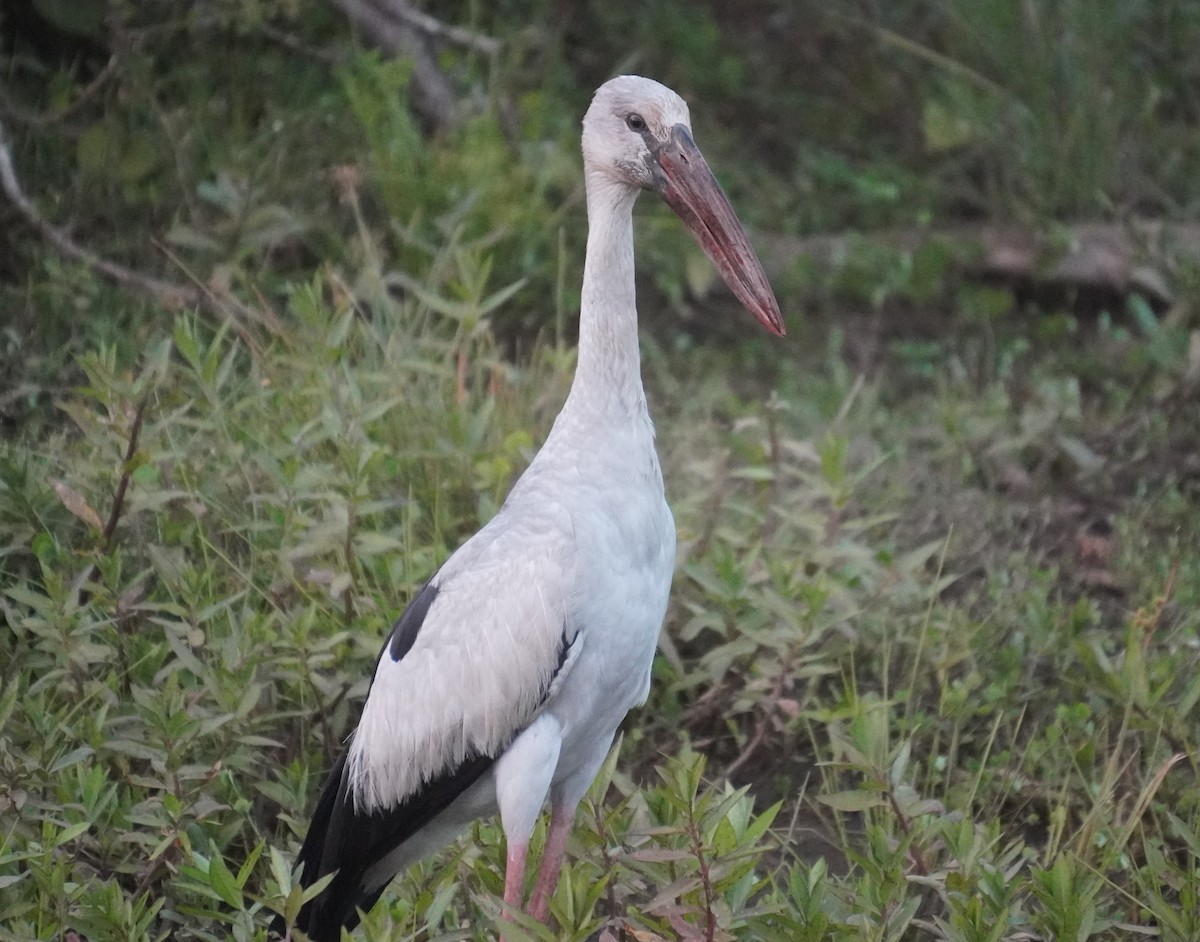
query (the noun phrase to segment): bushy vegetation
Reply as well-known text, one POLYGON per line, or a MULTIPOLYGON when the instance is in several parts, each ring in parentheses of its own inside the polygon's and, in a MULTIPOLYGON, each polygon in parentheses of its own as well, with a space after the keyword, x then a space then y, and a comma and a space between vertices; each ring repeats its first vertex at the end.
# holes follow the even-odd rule
MULTIPOLYGON (((447 45, 439 59, 462 93, 462 114, 438 129, 411 108, 412 64, 359 49, 334 8, 303 2, 191 5, 186 12, 98 1, 39 5, 68 51, 39 46, 14 30, 0 111, 13 160, 40 213, 89 248, 196 294, 146 293, 65 255, 10 207, 2 210, 3 397, 0 401, 0 939, 263 939, 270 914, 299 911, 290 866, 323 776, 356 718, 379 643, 393 617, 438 563, 493 513, 547 431, 570 383, 584 225, 575 133, 590 89, 616 68, 655 74, 690 97, 700 139, 744 216, 762 236, 993 219, 1055 223, 1135 210, 1185 218, 1194 209, 1192 99, 1200 20, 1190 3, 903 3, 860 15, 804 3, 694 6, 655 0, 635 14, 577 4, 451 5, 437 16, 504 41, 496 55, 447 45)), ((513 939, 977 940, 1199 938, 1200 527, 1200 340, 1194 259, 1170 255, 1171 305, 1120 292, 1095 300, 971 281, 943 250, 859 246, 826 269, 788 265, 778 280, 791 334, 783 345, 753 335, 669 215, 643 206, 638 218, 645 370, 681 547, 650 703, 633 717, 582 809, 549 928, 521 922, 513 939)), ((497 930, 505 849, 497 823, 484 821, 452 849, 404 873, 357 934, 361 939, 484 939, 497 930)))

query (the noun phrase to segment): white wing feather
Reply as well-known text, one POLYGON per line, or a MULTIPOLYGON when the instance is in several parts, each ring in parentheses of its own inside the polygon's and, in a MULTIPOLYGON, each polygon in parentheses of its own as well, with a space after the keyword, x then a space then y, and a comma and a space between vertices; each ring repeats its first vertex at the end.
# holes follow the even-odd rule
POLYGON ((537 513, 508 516, 502 513, 451 556, 432 581, 439 589, 409 651, 397 662, 384 650, 347 757, 350 783, 358 808, 366 812, 397 805, 439 774, 476 755, 497 756, 533 718, 543 703, 560 662, 561 643, 575 640, 575 552, 568 513, 545 506, 537 513))

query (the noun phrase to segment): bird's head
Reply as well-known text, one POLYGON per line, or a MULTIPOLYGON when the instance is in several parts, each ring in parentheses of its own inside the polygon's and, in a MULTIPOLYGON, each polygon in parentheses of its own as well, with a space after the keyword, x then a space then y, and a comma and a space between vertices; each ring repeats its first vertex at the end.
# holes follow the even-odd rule
POLYGON ((760 322, 775 334, 783 335, 784 328, 778 304, 746 233, 692 137, 688 104, 668 87, 650 79, 629 75, 612 78, 598 89, 583 120, 583 156, 590 185, 602 185, 634 190, 653 190, 675 211, 703 248, 735 295, 760 322))

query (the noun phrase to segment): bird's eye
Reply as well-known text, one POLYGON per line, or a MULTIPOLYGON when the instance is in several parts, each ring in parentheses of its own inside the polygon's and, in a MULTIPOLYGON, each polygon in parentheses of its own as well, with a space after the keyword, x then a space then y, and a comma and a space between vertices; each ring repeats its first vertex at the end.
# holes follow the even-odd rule
POLYGON ((626 123, 628 128, 634 132, 641 133, 647 129, 647 124, 645 120, 640 114, 635 113, 631 113, 626 116, 626 123))

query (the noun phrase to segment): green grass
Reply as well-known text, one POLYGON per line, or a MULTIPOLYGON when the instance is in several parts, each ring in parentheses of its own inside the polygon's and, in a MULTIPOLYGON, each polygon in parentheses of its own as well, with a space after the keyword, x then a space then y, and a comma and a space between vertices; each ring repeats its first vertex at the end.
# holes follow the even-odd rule
MULTIPOLYGON (((408 68, 355 53, 338 20, 285 4, 219 10, 212 22, 122 20, 136 39, 107 83, 73 107, 84 77, 18 49, 8 61, 10 92, 52 119, 10 131, 28 191, 81 240, 147 270, 187 280, 156 241, 212 291, 202 312, 169 311, 66 263, 18 226, 3 274, 4 435, 0 459, 0 939, 253 939, 302 903, 289 869, 322 779, 357 716, 378 646, 391 620, 436 565, 492 515, 548 429, 570 383, 583 228, 575 135, 588 90, 614 62, 662 76, 693 96, 699 134, 745 217, 766 232, 924 225, 970 217, 1040 219, 1138 208, 1177 216, 1193 205, 1189 85, 1195 17, 1186 4, 1130 5, 1116 13, 1064 0, 1014 18, 1012 4, 896 4, 874 17, 777 10, 769 32, 725 31, 720 9, 688 21, 666 0, 632 13, 508 4, 461 17, 508 40, 496 63, 447 48, 442 61, 489 101, 455 130, 429 136, 404 106, 408 68), (307 53, 260 32, 260 16, 301 41, 307 53)), ((1200 938, 1200 810, 1196 795, 1200 628, 1197 281, 1185 263, 1173 271, 1178 303, 1160 312, 1135 297, 1107 309, 1016 307, 1007 289, 965 283, 936 244, 911 254, 860 246, 831 271, 792 270, 780 283, 791 335, 781 344, 754 334, 743 314, 700 302, 712 277, 671 218, 643 207, 638 224, 645 369, 679 541, 678 570, 651 692, 582 808, 550 929, 520 924, 513 939, 947 940, 1200 938)), ((505 848, 496 822, 482 822, 454 847, 404 873, 357 935, 364 939, 485 939, 496 932, 505 848)))
MULTIPOLYGON (((629 722, 623 746, 582 812, 571 863, 554 905, 562 938, 587 938, 610 920, 659 937, 874 939, 1124 938, 1134 925, 1180 940, 1193 938, 1199 815, 1194 796, 1197 672, 1194 486, 1151 458, 1193 420, 1136 428, 1143 398, 1077 392, 1089 377, 1062 373, 1060 350, 1027 356, 1021 369, 980 382, 956 378, 954 343, 929 362, 934 377, 914 384, 903 353, 873 379, 853 379, 830 354, 804 355, 797 346, 760 346, 784 362, 773 393, 739 375, 738 358, 708 350, 677 358, 651 344, 647 351, 666 472, 680 528, 680 565, 651 704, 629 722), (1113 524, 1110 573, 1121 584, 1078 582, 1079 561, 1034 519, 1070 494, 1097 494, 1113 524), (1112 447, 1104 432, 1141 458, 1096 452, 1101 468, 1063 461, 1064 436, 1091 450, 1112 447), (1034 483, 1023 497, 1004 492, 987 460, 1015 462, 1034 483)), ((6 447, 0 463, 5 617, 0 872, 8 938, 57 938, 70 927, 92 938, 254 938, 269 911, 298 907, 288 870, 313 795, 356 713, 379 639, 413 587, 491 513, 545 431, 570 378, 571 355, 551 345, 517 370, 498 358, 485 333, 465 333, 450 318, 422 315, 422 301, 364 303, 320 280, 294 290, 283 330, 254 344, 185 316, 128 366, 103 349, 83 360, 88 385, 62 398, 64 430, 6 447), (127 490, 111 536, 105 529, 122 481, 127 490)), ((492 931, 502 871, 502 836, 486 822, 455 850, 413 869, 368 923, 366 938, 453 938, 492 931)))

